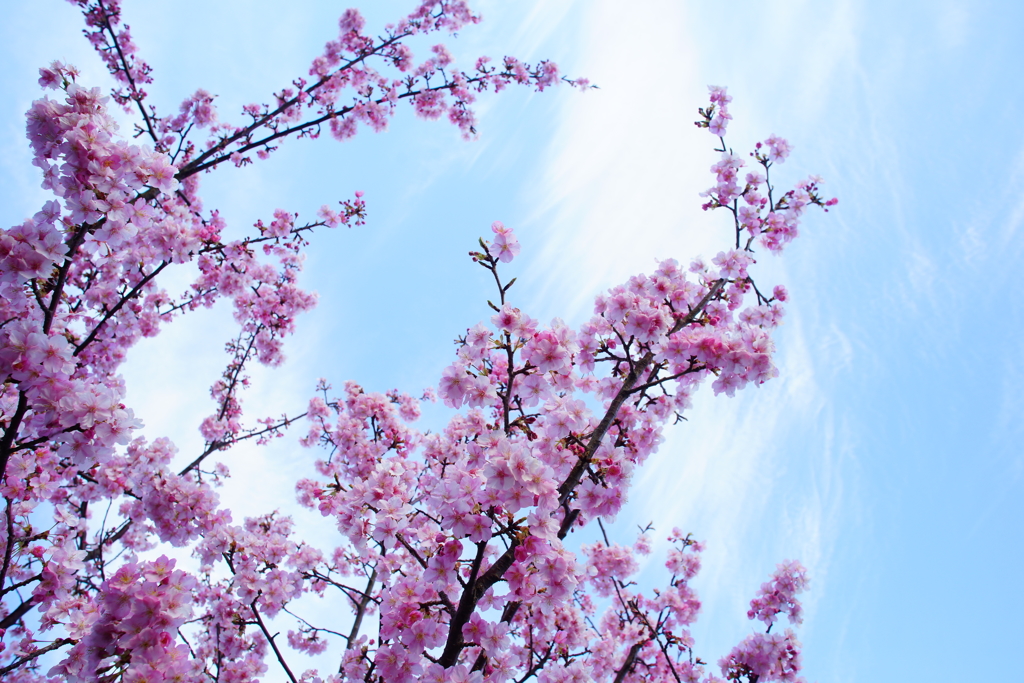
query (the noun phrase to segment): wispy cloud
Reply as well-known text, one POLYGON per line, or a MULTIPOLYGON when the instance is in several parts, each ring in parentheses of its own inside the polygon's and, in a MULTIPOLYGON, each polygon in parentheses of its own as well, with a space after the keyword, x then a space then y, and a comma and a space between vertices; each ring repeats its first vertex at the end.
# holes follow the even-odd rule
POLYGON ((591 4, 577 35, 568 32, 569 40, 578 41, 583 73, 601 88, 567 100, 553 143, 531 196, 537 198, 528 230, 544 245, 523 280, 534 283, 534 298, 540 309, 557 299, 560 316, 574 318, 586 312, 595 293, 632 274, 653 268, 656 259, 680 254, 682 244, 690 245, 686 252, 709 252, 717 243, 699 209, 697 193, 714 156, 708 152, 710 136, 699 136, 693 126, 695 109, 706 97, 706 84, 699 83, 693 69, 696 58, 686 37, 685 7, 675 2, 652 2, 625 13, 619 3, 604 2, 591 4))
MULTIPOLYGON (((652 270, 657 257, 710 257, 729 245, 724 216, 701 212, 698 193, 710 184, 713 138, 692 126, 696 107, 705 103, 709 74, 734 73, 713 66, 721 49, 719 32, 701 33, 692 9, 679 3, 653 2, 628 13, 612 2, 593 3, 578 38, 586 74, 602 89, 568 101, 533 195, 537 199, 528 233, 543 234, 543 250, 523 280, 534 283, 534 308, 577 320, 587 315, 595 294, 637 272, 652 270)), ((717 654, 749 629, 745 619, 746 603, 780 560, 797 557, 809 565, 819 597, 828 590, 826 580, 846 496, 842 476, 851 448, 847 432, 838 427, 827 397, 834 374, 853 363, 854 346, 842 329, 810 313, 820 306, 811 287, 800 291, 780 339, 780 379, 731 400, 702 392, 686 423, 667 430, 665 443, 637 475, 630 506, 615 526, 623 543, 632 539, 634 527, 653 520, 657 529, 647 580, 654 580, 665 549, 663 539, 674 525, 709 542, 699 586, 709 615, 700 628, 717 654)), ((836 70, 855 70, 857 3, 843 2, 822 18, 826 34, 806 42, 806 26, 785 24, 808 11, 807 3, 791 3, 764 16, 781 64, 803 64, 793 89, 768 78, 757 90, 764 99, 755 106, 739 97, 735 140, 770 133, 756 111, 780 106, 780 99, 790 98, 798 121, 809 121, 821 112, 836 70)), ((767 257, 758 266, 776 281, 787 281, 784 265, 767 257)), ((804 246, 803 258, 814 260, 816 248, 804 246)), ((750 59, 743 51, 722 59, 750 59)))

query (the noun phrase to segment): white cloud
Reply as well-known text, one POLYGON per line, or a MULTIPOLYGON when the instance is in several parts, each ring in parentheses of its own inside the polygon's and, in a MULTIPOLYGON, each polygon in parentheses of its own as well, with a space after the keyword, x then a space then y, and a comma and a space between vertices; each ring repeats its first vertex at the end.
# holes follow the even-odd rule
POLYGON ((701 234, 707 224, 699 211, 697 192, 714 155, 708 153, 710 135, 699 136, 693 125, 696 105, 706 97, 705 84, 697 82, 692 66, 696 60, 686 36, 686 10, 677 2, 652 2, 625 13, 616 2, 594 3, 586 14, 578 36, 569 37, 580 42, 580 71, 601 88, 567 100, 548 158, 530 196, 538 198, 529 230, 543 235, 543 245, 523 279, 534 284, 538 308, 551 310, 550 302, 558 301, 556 314, 573 319, 588 311, 593 294, 635 273, 654 268, 655 259, 678 255, 683 242, 706 252, 718 243, 712 235, 701 234))

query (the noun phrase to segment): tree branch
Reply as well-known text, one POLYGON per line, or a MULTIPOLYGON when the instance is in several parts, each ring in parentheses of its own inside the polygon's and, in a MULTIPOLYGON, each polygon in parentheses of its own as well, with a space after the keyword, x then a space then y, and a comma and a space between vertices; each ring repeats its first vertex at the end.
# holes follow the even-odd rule
POLYGON ((280 664, 286 673, 292 683, 299 683, 289 667, 275 641, 276 635, 272 636, 269 632, 257 609, 257 603, 262 591, 261 591, 249 606, 255 617, 257 624, 273 650, 280 664))
POLYGON ((12 664, 0 669, 0 676, 4 676, 24 664, 37 658, 42 655, 74 642, 71 638, 61 638, 48 645, 22 657, 16 660, 12 664))

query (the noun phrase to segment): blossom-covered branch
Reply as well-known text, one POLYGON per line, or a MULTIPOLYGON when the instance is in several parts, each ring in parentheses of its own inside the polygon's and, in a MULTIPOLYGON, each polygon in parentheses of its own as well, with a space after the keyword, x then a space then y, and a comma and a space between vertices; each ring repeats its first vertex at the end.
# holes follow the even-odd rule
MULTIPOLYGON (((480 93, 518 83, 542 91, 560 80, 554 64, 527 65, 511 57, 461 72, 441 44, 417 65, 406 39, 467 26, 479 20, 462 0, 425 0, 409 15, 372 38, 353 9, 308 72, 266 104, 246 106, 241 125, 219 123, 210 95, 199 90, 172 116, 161 115, 146 99, 152 71, 138 56, 118 0, 71 0, 85 13, 88 36, 118 83, 113 100, 141 117, 137 132, 151 147, 120 137, 101 91, 81 86, 76 69, 57 62, 41 71, 40 83, 56 94, 32 103, 27 129, 34 162, 53 197, 31 219, 0 233, 0 495, 0 671, 26 683, 57 678, 74 681, 254 680, 273 666, 295 683, 314 681, 316 673, 298 674, 297 658, 334 649, 333 681, 715 681, 688 632, 701 606, 689 583, 699 570, 702 544, 676 530, 670 535, 669 584, 648 594, 636 584, 637 555, 650 552, 649 528, 632 544, 569 545, 571 532, 620 513, 637 469, 656 451, 667 422, 685 414, 702 383, 725 395, 775 377, 773 332, 781 322, 785 288, 758 287, 751 272, 761 251, 779 254, 794 237, 809 206, 829 207, 813 177, 780 194, 772 174, 791 149, 775 135, 753 146, 754 171, 740 177, 745 160, 726 147, 729 95, 716 87, 697 124, 716 135, 720 154, 704 207, 730 213, 727 247, 708 262, 667 260, 596 297, 591 318, 574 329, 558 318, 544 325, 519 308, 504 270, 522 251, 513 229, 497 221, 470 257, 489 272, 497 289, 492 317, 466 330, 435 394, 375 393, 348 381, 338 394, 323 380, 303 414, 246 422, 241 401, 251 363, 281 364, 286 338, 317 299, 298 285, 305 250, 315 230, 364 223, 367 209, 361 192, 307 221, 281 208, 237 241, 224 239, 225 219, 201 201, 199 173, 264 157, 287 137, 352 136, 360 123, 381 131, 403 98, 424 118, 446 117, 467 136, 476 132, 471 107, 480 93), (130 348, 178 316, 230 299, 238 332, 227 345, 227 366, 212 388, 213 410, 201 425, 204 448, 181 459, 169 438, 143 439, 118 372, 130 348), (235 521, 215 491, 228 474, 216 454, 242 441, 274 439, 300 417, 309 423, 302 445, 323 449, 297 484, 298 502, 332 520, 335 538, 307 540, 280 511, 235 521), (439 398, 455 413, 441 431, 416 430, 421 401, 439 398), (159 286, 165 273, 188 262, 199 272, 188 291, 174 298, 159 286), (189 572, 157 549, 190 548, 199 568, 189 572), (327 601, 332 624, 305 614, 303 596, 327 601), (283 639, 275 629, 283 621, 296 625, 283 639)), ((792 630, 771 632, 782 613, 798 624, 806 571, 786 562, 752 602, 749 617, 767 624, 719 662, 724 677, 749 683, 798 680, 800 646, 792 630)))

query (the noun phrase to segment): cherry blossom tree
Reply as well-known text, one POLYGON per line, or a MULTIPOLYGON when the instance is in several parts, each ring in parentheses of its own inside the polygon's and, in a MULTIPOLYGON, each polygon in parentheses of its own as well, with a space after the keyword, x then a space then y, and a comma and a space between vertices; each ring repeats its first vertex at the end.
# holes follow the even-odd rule
POLYGON ((460 71, 442 44, 418 62, 407 43, 410 37, 454 31, 479 21, 463 0, 424 0, 411 14, 373 36, 355 9, 341 15, 338 34, 303 76, 266 103, 245 106, 239 123, 221 123, 211 95, 199 89, 173 114, 159 113, 146 97, 152 71, 137 53, 117 0, 70 0, 83 11, 87 36, 118 83, 110 98, 80 82, 75 68, 58 62, 41 70, 40 84, 52 94, 34 102, 26 117, 33 163, 53 197, 33 217, 0 233, 0 496, 0 673, 9 681, 247 681, 252 679, 399 681, 799 681, 800 646, 792 629, 772 632, 782 614, 799 624, 806 571, 796 562, 784 562, 752 601, 748 617, 765 625, 710 668, 689 634, 701 604, 689 584, 700 568, 701 541, 673 530, 666 586, 645 593, 635 581, 639 556, 650 553, 650 529, 623 545, 609 541, 601 521, 619 513, 634 473, 657 448, 665 425, 684 414, 701 383, 723 394, 776 377, 771 334, 780 322, 786 290, 759 288, 750 272, 757 252, 780 253, 794 237, 807 207, 827 207, 814 177, 780 192, 770 176, 789 154, 787 141, 771 135, 745 158, 726 146, 730 96, 715 86, 696 124, 710 132, 720 154, 704 207, 729 216, 724 249, 709 263, 668 260, 597 297, 592 318, 576 330, 557 319, 543 325, 514 304, 504 270, 521 252, 514 231, 498 222, 469 256, 494 277, 493 317, 465 331, 435 393, 455 414, 441 432, 417 430, 421 397, 320 383, 304 414, 247 422, 239 399, 249 363, 280 364, 284 339, 316 299, 297 285, 305 247, 315 230, 364 224, 367 208, 359 192, 306 223, 282 209, 238 241, 223 240, 224 219, 200 198, 200 174, 265 159, 287 138, 352 137, 361 125, 381 131, 404 99, 425 119, 446 118, 470 138, 476 133, 472 106, 480 94, 518 85, 542 91, 563 81, 586 90, 587 81, 561 78, 554 63, 479 59, 471 71, 460 71), (224 373, 211 389, 217 408, 199 427, 206 444, 200 453, 180 454, 168 439, 147 440, 125 398, 119 368, 133 344, 175 319, 223 299, 232 301, 237 329, 224 373), (331 546, 321 548, 278 512, 237 521, 220 504, 216 488, 227 474, 217 454, 245 440, 262 441, 302 423, 302 444, 320 454, 297 486, 298 502, 333 520, 338 532, 331 546), (160 289, 162 272, 184 263, 196 264, 199 277, 181 297, 160 289), (291 607, 303 595, 335 604, 333 623, 313 623, 291 607), (301 672, 296 664, 327 650, 338 653, 332 670, 301 672), (572 550, 566 538, 594 522, 604 540, 572 550), (117 105, 136 117, 134 136, 122 136, 108 111, 117 105), (197 569, 185 570, 166 555, 168 546, 192 552, 197 569))

